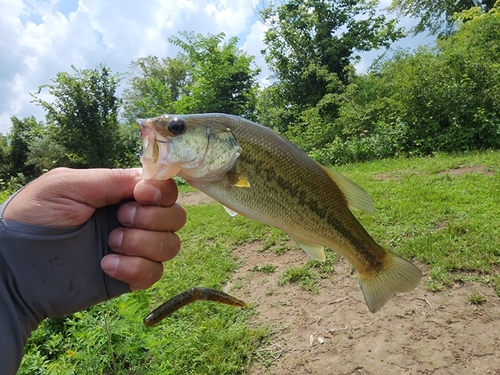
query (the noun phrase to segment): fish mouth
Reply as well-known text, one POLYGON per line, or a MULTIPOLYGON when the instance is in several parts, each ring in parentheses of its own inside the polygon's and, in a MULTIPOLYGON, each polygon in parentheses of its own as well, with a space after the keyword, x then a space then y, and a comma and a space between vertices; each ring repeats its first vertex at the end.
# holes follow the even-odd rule
POLYGON ((179 168, 168 162, 168 154, 169 144, 168 139, 161 136, 156 130, 153 121, 150 119, 137 119, 136 121, 139 127, 142 140, 141 155, 141 161, 143 168, 142 179, 167 179, 172 177, 178 172, 179 168))

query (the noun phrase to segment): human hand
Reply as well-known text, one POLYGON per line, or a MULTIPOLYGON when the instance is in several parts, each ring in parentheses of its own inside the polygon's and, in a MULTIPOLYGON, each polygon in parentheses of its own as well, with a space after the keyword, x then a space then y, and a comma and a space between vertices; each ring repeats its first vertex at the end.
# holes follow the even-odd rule
POLYGON ((179 250, 180 240, 174 232, 178 230, 185 224, 186 216, 181 206, 175 204, 177 197, 177 189, 173 181, 141 180, 139 170, 123 169, 101 169, 75 170, 64 168, 57 168, 45 174, 21 190, 8 204, 3 215, 4 219, 45 226, 62 227, 69 227, 82 225, 93 215, 97 208, 108 206, 127 200, 118 210, 118 219, 123 226, 116 228, 109 233, 108 244, 115 253, 102 258, 101 267, 109 276, 129 284, 131 290, 147 288, 159 280, 163 272, 162 262, 173 258, 179 250))

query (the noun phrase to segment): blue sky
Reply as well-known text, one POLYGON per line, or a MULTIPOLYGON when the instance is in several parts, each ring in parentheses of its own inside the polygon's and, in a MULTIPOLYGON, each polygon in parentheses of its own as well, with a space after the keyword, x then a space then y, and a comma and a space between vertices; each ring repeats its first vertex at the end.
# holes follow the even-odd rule
MULTIPOLYGON (((94 68, 104 62, 116 73, 126 73, 131 60, 148 55, 173 56, 178 52, 166 39, 180 31, 192 31, 203 34, 224 32, 228 37, 237 36, 240 40, 240 48, 256 57, 256 64, 264 70, 260 78, 264 84, 269 72, 260 53, 265 26, 260 23, 253 12, 258 0, 42 0, 0 0, 0 132, 6 132, 11 125, 10 116, 21 118, 33 115, 40 121, 45 119, 43 110, 31 103, 30 93, 36 92, 39 86, 46 84, 60 71, 71 71, 71 64, 79 69, 94 68)), ((403 40, 397 44, 408 49, 430 41, 430 38, 418 37, 403 40)), ((373 59, 383 51, 362 54, 362 60, 356 68, 364 72, 373 59)), ((381 5, 388 5, 390 1, 383 0, 381 5)), ((404 20, 403 25, 409 24, 410 20, 404 20)))

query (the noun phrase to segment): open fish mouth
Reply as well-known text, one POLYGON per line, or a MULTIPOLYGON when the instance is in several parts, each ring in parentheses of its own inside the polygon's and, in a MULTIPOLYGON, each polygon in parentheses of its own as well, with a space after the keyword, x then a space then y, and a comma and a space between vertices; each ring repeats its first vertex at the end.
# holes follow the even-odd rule
POLYGON ((169 149, 169 140, 157 131, 152 120, 153 119, 137 119, 142 140, 141 161, 143 167, 142 176, 143 179, 167 179, 172 177, 181 169, 168 161, 169 149))

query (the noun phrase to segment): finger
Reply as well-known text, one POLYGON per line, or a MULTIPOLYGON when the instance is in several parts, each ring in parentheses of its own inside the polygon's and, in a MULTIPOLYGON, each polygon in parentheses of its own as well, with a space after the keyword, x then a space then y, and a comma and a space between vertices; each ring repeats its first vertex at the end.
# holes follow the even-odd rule
POLYGON ((134 190, 134 197, 137 202, 147 205, 154 205, 167 207, 172 205, 176 202, 178 195, 178 190, 174 180, 170 179, 166 180, 143 180, 137 183, 134 190))
POLYGON ((155 232, 129 228, 117 228, 111 232, 108 238, 108 244, 113 251, 122 255, 142 257, 153 261, 160 262, 169 260, 176 256, 180 249, 181 242, 178 236, 172 232, 155 232))
POLYGON ((162 263, 153 261, 139 257, 132 257, 115 254, 111 254, 104 257, 101 262, 101 266, 104 272, 111 277, 129 284, 131 290, 147 289, 160 279, 163 273, 163 267, 162 263))
POLYGON ((153 206, 148 206, 142 205, 134 201, 133 201, 122 204, 118 211, 118 219, 123 226, 155 231, 176 231, 182 228, 186 221, 186 212, 180 205, 176 204, 169 207, 153 206))

